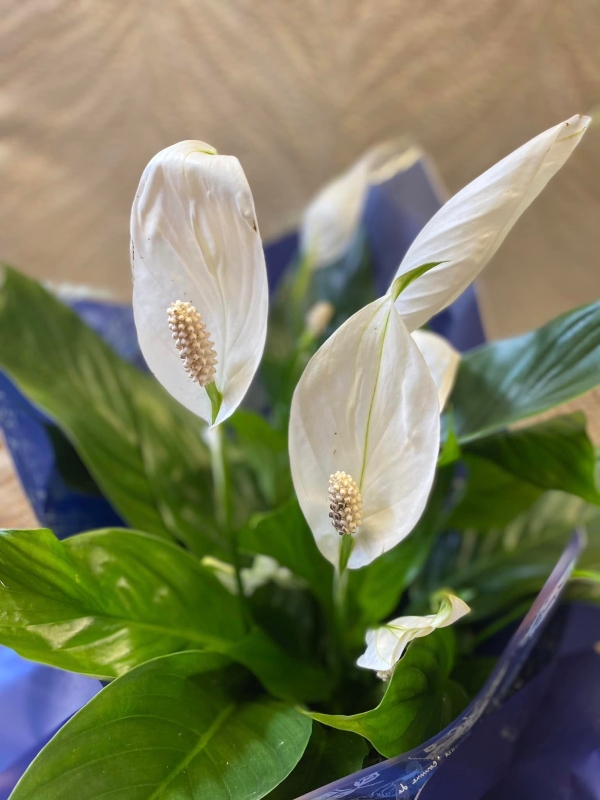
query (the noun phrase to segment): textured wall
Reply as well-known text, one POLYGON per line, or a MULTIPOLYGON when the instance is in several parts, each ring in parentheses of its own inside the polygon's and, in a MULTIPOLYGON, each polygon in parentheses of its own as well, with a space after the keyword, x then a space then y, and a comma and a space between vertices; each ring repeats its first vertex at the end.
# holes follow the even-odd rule
MULTIPOLYGON (((454 191, 507 152, 546 127, 600 102, 600 2, 596 0, 434 0, 162 0, 0 0, 0 257, 36 275, 112 288, 123 298, 129 294, 128 217, 131 199, 144 165, 157 150, 183 138, 200 138, 240 157, 253 187, 264 237, 286 230, 317 187, 377 140, 410 132, 432 153, 448 186, 454 191)), ((600 132, 591 130, 569 164, 520 223, 482 279, 481 295, 487 329, 494 336, 524 330, 571 306, 600 296, 600 132)))

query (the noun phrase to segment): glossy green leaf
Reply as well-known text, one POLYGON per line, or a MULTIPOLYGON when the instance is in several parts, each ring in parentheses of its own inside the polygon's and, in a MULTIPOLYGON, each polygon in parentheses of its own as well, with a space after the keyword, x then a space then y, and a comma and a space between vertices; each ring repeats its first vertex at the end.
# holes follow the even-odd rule
POLYGON ((0 289, 0 341, 11 344, 0 348, 0 366, 34 404, 47 413, 66 434, 103 493, 131 526, 168 538, 181 540, 200 554, 218 548, 219 543, 212 517, 212 492, 208 453, 201 441, 201 422, 166 393, 154 378, 140 372, 122 360, 70 310, 34 281, 5 266, 0 289))
POLYGON ((460 442, 470 441, 506 427, 512 423, 539 413, 581 395, 600 383, 600 301, 560 316, 541 328, 525 335, 485 345, 464 355, 461 361, 451 399, 454 411, 454 425, 460 442))
POLYGON ((228 427, 234 430, 236 444, 241 458, 247 462, 255 474, 265 502, 272 506, 276 506, 289 499, 293 492, 287 445, 287 436, 274 429, 261 415, 239 408, 227 422, 228 427))
POLYGON ((273 512, 256 516, 241 533, 239 540, 240 547, 250 552, 263 554, 273 557, 283 566, 287 567, 296 575, 306 580, 317 596, 327 607, 330 603, 332 594, 333 569, 319 551, 309 528, 295 499, 273 512))
MULTIPOLYGON (((537 594, 554 567, 574 529, 581 526, 587 526, 589 542, 578 563, 580 569, 600 562, 600 511, 577 497, 558 492, 547 492, 532 506, 503 529, 480 535, 476 534, 466 549, 460 548, 457 560, 447 559, 447 569, 438 579, 438 584, 452 587, 471 607, 470 622, 509 613, 521 603, 537 594)), ((428 598, 423 597, 409 609, 409 613, 421 613, 428 598)), ((466 544, 470 538, 468 533, 463 535, 466 544)))
POLYGON ((324 669, 313 664, 303 662, 291 656, 277 645, 266 633, 256 626, 244 637, 234 641, 213 643, 210 648, 228 656, 250 670, 270 693, 279 698, 296 702, 306 702, 326 699, 331 691, 332 678, 324 669))
POLYGON ((310 791, 352 774, 362 768, 364 760, 368 752, 368 746, 363 738, 355 734, 326 727, 314 722, 311 737, 303 757, 289 777, 268 795, 268 800, 293 800, 310 791))
POLYGON ((466 447, 465 452, 488 459, 517 477, 542 489, 563 490, 596 504, 600 503, 600 494, 596 486, 596 457, 593 445, 587 435, 585 418, 582 412, 553 418, 531 427, 515 431, 503 431, 475 441, 466 447))
POLYGON ((67 723, 35 759, 13 792, 12 800, 96 800, 101 797, 124 800, 258 800, 281 782, 300 760, 311 733, 311 721, 289 706, 249 692, 247 684, 238 667, 226 668, 223 657, 195 651, 162 657, 144 664, 110 684, 67 723))
POLYGON ((446 721, 448 704, 448 679, 453 663, 454 645, 453 632, 449 629, 440 629, 428 636, 413 641, 395 668, 384 697, 376 708, 359 714, 348 716, 311 713, 312 718, 328 726, 358 734, 369 740, 383 756, 392 757, 411 749, 439 731, 446 721))
POLYGON ((451 515, 447 525, 451 528, 472 528, 482 531, 503 527, 538 500, 544 490, 520 478, 487 459, 476 456, 466 456, 464 459, 469 471, 463 496, 451 515))
POLYGON ((114 677, 153 657, 185 649, 236 640, 244 633, 238 602, 198 560, 180 548, 157 537, 127 530, 100 530, 58 541, 50 530, 0 531, 0 642, 28 658, 68 670, 108 678, 114 677))

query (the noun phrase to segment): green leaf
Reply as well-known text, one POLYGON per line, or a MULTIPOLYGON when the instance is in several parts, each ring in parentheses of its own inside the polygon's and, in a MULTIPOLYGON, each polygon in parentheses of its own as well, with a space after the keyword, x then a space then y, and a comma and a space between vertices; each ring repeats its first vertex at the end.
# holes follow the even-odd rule
POLYGON ((246 460, 255 474, 262 494, 266 503, 271 506, 276 506, 289 499, 293 492, 290 471, 286 436, 274 429, 261 415, 239 408, 232 417, 227 421, 227 425, 235 432, 235 440, 242 457, 246 460))
POLYGON ((408 272, 403 274, 396 278, 392 285, 391 293, 394 300, 395 301, 399 296, 411 283, 433 268, 444 262, 440 261, 441 262, 432 262, 414 268, 408 272))
POLYGON ((461 361, 452 397, 455 428, 460 442, 470 441, 504 428, 517 421, 540 413, 585 393, 600 383, 600 301, 562 315, 538 330, 518 337, 485 345, 464 355, 461 361))
POLYGON ((594 448, 587 435, 585 416, 580 412, 574 414, 556 417, 529 428, 515 431, 503 431, 473 442, 467 446, 465 452, 488 459, 517 477, 542 489, 561 490, 581 497, 595 504, 600 504, 600 494, 596 486, 596 458, 594 448))
POLYGON ((223 657, 195 651, 170 655, 145 663, 107 686, 65 725, 35 759, 13 792, 12 800, 94 800, 103 796, 123 800, 258 800, 263 797, 289 774, 301 757, 311 734, 311 721, 290 706, 250 693, 237 667, 227 668, 223 657))
POLYGON ((0 641, 25 657, 64 669, 110 679, 153 657, 193 647, 237 639, 244 633, 238 602, 197 560, 179 547, 153 536, 127 530, 99 530, 59 541, 49 530, 5 531, 0 533, 0 641))
POLYGON ((451 515, 448 524, 448 528, 473 528, 480 531, 503 527, 538 500, 544 490, 525 481, 485 458, 469 455, 464 459, 469 469, 469 473, 464 494, 451 515))
POLYGON ((260 628, 255 627, 245 636, 237 641, 213 643, 211 649, 227 656, 243 665, 252 672, 269 692, 279 698, 296 702, 307 702, 327 699, 331 690, 332 678, 325 670, 310 663, 303 662, 295 658, 282 649, 260 628))
POLYGON ((289 777, 268 795, 268 800, 293 800, 310 791, 352 774, 362 768, 364 760, 368 752, 368 747, 363 738, 354 734, 325 727, 314 722, 311 737, 303 757, 289 777))
POLYGON ((319 552, 311 532, 303 516, 297 501, 293 500, 273 512, 256 516, 241 533, 239 539, 239 546, 251 552, 271 556, 299 577, 305 579, 316 595, 327 608, 331 604, 333 569, 327 560, 319 552))
MULTIPOLYGON (((439 577, 439 584, 449 586, 471 606, 470 623, 492 616, 508 614, 528 598, 532 598, 540 589, 553 569, 575 527, 584 525, 588 527, 589 543, 578 564, 579 568, 586 568, 595 563, 600 563, 600 511, 577 497, 558 492, 547 492, 533 506, 514 520, 504 529, 475 537, 475 543, 467 560, 460 558, 458 563, 448 563, 446 572, 439 577)), ((427 598, 416 599, 415 604, 409 609, 409 613, 419 613, 423 608, 427 598)))
POLYGON ((52 418, 68 437, 103 493, 131 526, 170 539, 178 539, 200 554, 217 550, 219 543, 212 517, 212 488, 208 452, 200 440, 201 422, 166 393, 154 378, 140 372, 122 360, 70 310, 34 281, 5 266, 0 290, 0 365, 28 398, 52 418))
POLYGON ((448 678, 453 664, 454 641, 451 629, 440 629, 426 637, 415 640, 409 645, 405 654, 396 666, 386 692, 378 706, 372 710, 351 716, 333 715, 311 712, 310 716, 321 723, 340 730, 350 731, 367 738, 381 754, 387 757, 393 757, 418 745, 439 731, 446 721, 447 709, 448 678))

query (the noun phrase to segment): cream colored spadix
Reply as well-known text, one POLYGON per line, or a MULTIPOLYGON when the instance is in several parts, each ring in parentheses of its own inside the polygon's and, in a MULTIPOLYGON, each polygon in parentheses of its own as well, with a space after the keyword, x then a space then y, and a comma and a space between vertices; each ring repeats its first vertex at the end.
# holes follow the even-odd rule
POLYGON ((460 191, 441 208, 421 231, 406 254, 394 279, 425 263, 442 262, 405 288, 396 301, 396 306, 410 331, 415 330, 457 298, 487 264, 520 216, 567 160, 579 142, 589 123, 589 117, 574 116, 539 135, 509 155, 460 191))
POLYGON ((408 332, 390 297, 386 296, 368 305, 349 319, 326 341, 309 362, 295 390, 290 417, 290 458, 295 489, 302 509, 321 552, 334 565, 338 564, 342 539, 352 536, 353 544, 348 565, 351 569, 363 566, 394 546, 409 534, 422 513, 432 484, 439 445, 439 402, 436 388, 420 351, 408 332), (334 511, 341 518, 329 517, 334 511))
POLYGON ((421 151, 407 139, 400 138, 381 143, 371 148, 346 171, 324 186, 306 208, 300 228, 301 251, 309 258, 314 269, 324 267, 341 258, 349 247, 358 228, 370 186, 387 181, 400 171, 408 168, 422 155, 421 151))
POLYGON ((133 203, 131 219, 131 259, 134 285, 133 308, 141 350, 151 370, 174 397, 209 423, 218 423, 230 416, 244 397, 260 361, 266 334, 268 295, 265 262, 252 195, 241 166, 235 157, 218 155, 210 145, 196 141, 184 141, 163 150, 152 159, 144 171, 133 203), (173 330, 186 316, 190 318, 182 329, 173 330))
POLYGON ((442 598, 438 613, 422 616, 404 616, 393 620, 385 625, 378 628, 369 630, 366 635, 366 651, 357 661, 358 666, 377 671, 383 679, 391 677, 391 671, 411 641, 428 635, 438 628, 449 626, 470 611, 469 606, 456 596, 449 594, 442 598))

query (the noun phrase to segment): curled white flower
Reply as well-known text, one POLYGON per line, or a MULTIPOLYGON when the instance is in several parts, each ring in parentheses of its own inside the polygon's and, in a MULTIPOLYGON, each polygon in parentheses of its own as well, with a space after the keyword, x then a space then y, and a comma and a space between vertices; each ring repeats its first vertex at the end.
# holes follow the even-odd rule
POLYGON ((396 300, 396 305, 410 332, 419 328, 431 317, 452 303, 486 266, 521 215, 571 155, 589 124, 589 118, 577 115, 542 133, 506 157, 456 194, 432 218, 418 235, 405 256, 396 274, 395 279, 426 263, 439 262, 437 266, 410 284, 396 300))
POLYGON ((368 630, 366 636, 366 651, 357 661, 358 666, 377 671, 383 679, 390 677, 390 672, 401 657, 409 643, 414 639, 426 636, 438 628, 449 626, 470 611, 469 606, 456 596, 448 594, 442 599, 438 613, 424 616, 404 616, 396 619, 379 628, 368 630))
POLYGON ((452 390, 460 361, 460 354, 444 337, 432 332, 418 329, 411 334, 425 361, 438 391, 440 410, 443 409, 452 390))
POLYGON ((342 257, 350 245, 359 225, 370 186, 387 181, 397 173, 410 167, 422 154, 420 150, 405 139, 395 139, 380 144, 372 148, 366 153, 345 172, 323 187, 306 209, 301 225, 300 234, 301 249, 311 260, 312 265, 316 268, 327 266, 342 257))
POLYGON ((290 415, 290 456, 293 480, 299 502, 320 550, 327 559, 337 566, 342 537, 352 536, 353 544, 348 565, 351 569, 361 567, 393 547, 410 533, 424 509, 433 479, 439 444, 439 404, 436 388, 420 352, 388 295, 370 304, 354 315, 330 337, 309 362, 295 390, 290 415))
POLYGON ((197 141, 184 141, 159 152, 146 167, 133 203, 131 219, 131 260, 134 284, 133 307, 141 350, 151 370, 175 399, 210 423, 219 423, 231 415, 246 393, 262 355, 266 333, 268 298, 266 269, 251 191, 236 157, 217 155, 213 147, 197 141))

